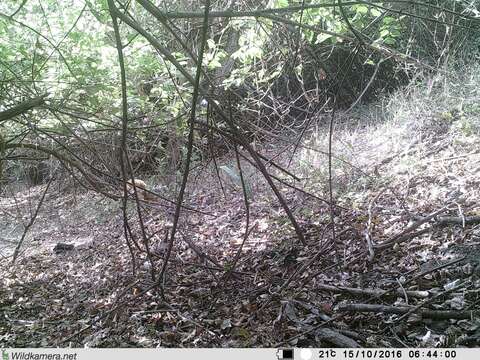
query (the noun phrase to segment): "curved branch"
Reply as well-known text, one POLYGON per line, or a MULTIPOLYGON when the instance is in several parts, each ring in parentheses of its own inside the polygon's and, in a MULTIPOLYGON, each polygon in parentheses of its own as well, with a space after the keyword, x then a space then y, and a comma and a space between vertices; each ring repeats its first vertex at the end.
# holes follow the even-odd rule
POLYGON ((74 76, 74 72, 72 70, 70 66, 60 49, 47 37, 37 30, 30 26, 20 21, 14 19, 2 13, 0 13, 0 17, 2 17, 8 20, 16 23, 28 29, 42 38, 50 44, 50 46, 57 51, 60 57, 69 71, 72 76, 74 76))
POLYGON ((28 0, 23 0, 19 7, 8 17, 12 18, 19 13, 22 8, 23 8, 27 1, 28 0))
MULTIPOLYGON (((177 228, 184 195, 188 181, 188 177, 190 169, 190 164, 193 151, 194 131, 197 99, 199 95, 200 81, 202 70, 202 66, 203 56, 207 41, 207 35, 210 6, 210 0, 206 0, 205 3, 204 18, 202 30, 202 38, 199 50, 197 66, 195 79, 193 84, 192 107, 190 115, 188 141, 184 172, 180 189, 178 196, 173 222, 172 229, 167 250, 157 284, 161 286, 174 243, 177 228)), ((162 290, 163 295, 163 287, 162 290)))
POLYGON ((5 146, 5 150, 12 149, 26 149, 38 151, 48 154, 56 158, 63 163, 70 165, 78 170, 92 187, 96 191, 111 199, 116 200, 120 197, 102 190, 99 186, 98 181, 93 178, 90 174, 88 174, 78 162, 72 159, 67 157, 60 153, 54 150, 40 145, 25 143, 7 143, 5 146))
MULTIPOLYGON (((391 48, 386 47, 379 44, 372 44, 366 43, 365 46, 386 56, 390 56, 398 60, 412 63, 422 68, 428 69, 436 72, 440 72, 441 70, 424 63, 417 59, 391 48)), ((356 43, 355 38, 348 36, 325 30, 323 30, 317 27, 305 24, 301 24, 295 21, 289 20, 278 16, 272 15, 265 15, 263 17, 271 20, 289 25, 303 27, 301 28, 307 29, 316 33, 321 33, 333 36, 338 38, 352 43, 356 43)))
POLYGON ((357 39, 358 41, 361 45, 365 45, 364 39, 363 38, 363 34, 362 34, 353 26, 348 18, 348 17, 344 8, 344 3, 342 3, 342 0, 338 0, 340 12, 347 26, 357 39))
POLYGON ((49 94, 45 94, 40 96, 27 100, 7 110, 0 112, 0 123, 27 112, 32 109, 40 106, 45 103, 45 97, 49 94))
MULTIPOLYGON (((262 17, 268 15, 293 13, 299 11, 311 9, 330 8, 338 6, 334 0, 330 3, 309 4, 285 7, 281 8, 272 8, 241 11, 234 11, 230 10, 220 11, 212 11, 209 15, 210 18, 222 17, 226 18, 241 17, 262 17)), ((475 21, 479 21, 479 19, 473 16, 462 14, 452 10, 424 2, 408 0, 374 0, 366 1, 359 0, 353 1, 343 2, 343 6, 350 6, 362 4, 369 5, 391 3, 415 5, 433 9, 443 12, 449 13, 463 18, 475 21)), ((203 16, 202 12, 190 11, 192 12, 168 12, 170 13, 160 12, 164 18, 177 19, 202 18, 203 16)))
MULTIPOLYGON (((281 193, 276 186, 261 159, 245 137, 217 103, 213 97, 204 89, 200 87, 199 92, 205 97, 220 117, 226 122, 235 138, 235 140, 247 150, 257 165, 259 170, 276 196, 279 202, 294 228, 298 238, 305 245, 305 239, 302 231, 292 212, 288 206, 281 193)), ((192 76, 175 58, 168 49, 161 45, 159 41, 138 24, 114 7, 112 10, 115 15, 146 38, 166 59, 172 63, 191 85, 195 85, 195 80, 192 76)), ((144 0, 139 0, 141 6, 144 0)))

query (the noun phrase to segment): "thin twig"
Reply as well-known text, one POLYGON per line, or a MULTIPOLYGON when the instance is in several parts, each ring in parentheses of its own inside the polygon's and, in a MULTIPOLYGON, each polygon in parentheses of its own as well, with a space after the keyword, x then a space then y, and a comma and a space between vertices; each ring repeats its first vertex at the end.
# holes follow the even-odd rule
POLYGON ((199 87, 202 70, 203 55, 206 46, 208 25, 209 23, 210 0, 206 0, 205 3, 204 16, 202 30, 202 39, 200 45, 195 79, 193 84, 194 88, 192 98, 192 105, 189 122, 189 130, 187 148, 187 152, 184 171, 181 185, 177 199, 177 203, 174 216, 172 228, 166 255, 157 281, 157 286, 159 286, 161 290, 162 298, 164 295, 162 284, 174 243, 184 196, 188 180, 191 159, 193 151, 194 131, 196 108, 197 101, 199 93, 199 87))
POLYGON ((35 211, 30 218, 29 222, 25 227, 22 236, 17 245, 14 251, 11 263, 13 265, 15 262, 19 254, 20 249, 22 245, 29 230, 34 223, 43 204, 46 195, 52 182, 54 179, 53 175, 47 184, 46 188, 44 190, 35 210, 35 211))

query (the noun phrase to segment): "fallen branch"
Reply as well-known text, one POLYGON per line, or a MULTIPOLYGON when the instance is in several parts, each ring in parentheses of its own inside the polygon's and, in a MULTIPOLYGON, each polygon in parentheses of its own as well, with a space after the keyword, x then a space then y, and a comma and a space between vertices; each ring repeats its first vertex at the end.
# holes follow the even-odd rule
POLYGON ((380 250, 390 247, 394 244, 399 244, 428 232, 436 226, 444 226, 452 224, 465 225, 480 224, 480 216, 473 216, 459 217, 451 216, 435 217, 439 214, 447 210, 447 205, 441 209, 425 217, 414 217, 417 221, 398 234, 380 244, 374 245, 374 248, 380 250), (414 233, 409 232, 413 230, 433 219, 435 221, 432 226, 418 231, 414 233))
POLYGON ((356 341, 336 331, 329 328, 321 328, 316 331, 315 334, 316 337, 338 347, 343 348, 359 348, 360 346, 356 341))
POLYGON ((366 241, 366 243, 368 254, 368 262, 372 262, 374 258, 375 253, 374 252, 374 245, 372 239, 372 235, 373 223, 372 219, 373 217, 372 213, 373 207, 376 202, 380 196, 384 193, 385 189, 385 188, 378 193, 370 203, 368 209, 368 219, 366 228, 364 233, 366 241))
POLYGON ((388 240, 380 244, 374 245, 374 248, 378 250, 383 250, 390 247, 395 244, 399 244, 424 234, 430 231, 431 230, 433 230, 434 226, 432 226, 420 230, 413 233, 408 233, 396 238, 393 240, 388 240))
POLYGON ((426 164, 437 162, 445 161, 454 160, 467 157, 478 154, 480 153, 480 151, 476 151, 469 153, 460 155, 443 158, 435 159, 429 160, 431 161, 426 162, 426 164))
MULTIPOLYGON (((338 311, 343 312, 370 312, 396 314, 405 314, 415 308, 411 306, 389 306, 377 304, 343 304, 338 307, 338 311)), ((469 319, 480 316, 480 310, 472 311, 441 310, 418 310, 418 314, 425 318, 429 318, 439 320, 458 319, 456 320, 465 319, 469 319)))
MULTIPOLYGON (((401 232, 382 243, 375 246, 375 248, 379 249, 383 249, 397 243, 403 242, 411 238, 410 234, 411 232, 435 217, 440 214, 444 212, 448 209, 448 204, 440 209, 421 219, 415 222, 409 226, 401 232)), ((417 236, 421 234, 415 235, 417 236)))
POLYGON ((466 257, 461 257, 445 263, 444 263, 423 271, 413 277, 409 279, 403 284, 404 286, 412 282, 429 274, 442 269, 456 264, 466 259, 466 257))
MULTIPOLYGON (((322 290, 330 291, 336 293, 349 293, 354 295, 365 296, 369 296, 380 297, 388 295, 392 295, 390 290, 376 289, 364 289, 347 287, 339 286, 334 286, 325 284, 321 284, 316 286, 318 288, 322 290)), ((399 295, 403 295, 406 293, 409 297, 420 298, 426 298, 430 295, 428 291, 414 291, 412 290, 404 291, 401 289, 396 289, 395 293, 399 295)))
MULTIPOLYGON (((447 216, 443 216, 435 219, 435 224, 441 226, 449 225, 453 224, 466 225, 479 224, 480 222, 480 216, 467 216, 463 217, 447 216)), ((424 218, 422 217, 417 217, 414 219, 418 219, 420 220, 424 218)))
POLYGON ((464 287, 466 283, 467 282, 463 282, 456 286, 455 286, 450 289, 443 292, 439 293, 431 298, 423 301, 419 304, 412 308, 406 313, 401 316, 397 319, 396 318, 396 322, 398 322, 409 316, 410 314, 417 313, 419 312, 421 308, 427 305, 448 294, 458 290, 464 287))

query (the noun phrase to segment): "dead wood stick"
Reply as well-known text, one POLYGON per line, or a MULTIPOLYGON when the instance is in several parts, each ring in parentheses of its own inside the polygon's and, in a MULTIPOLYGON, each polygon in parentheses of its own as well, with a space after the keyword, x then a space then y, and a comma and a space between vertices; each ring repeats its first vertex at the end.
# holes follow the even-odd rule
POLYGON ((444 263, 423 271, 419 273, 413 277, 409 279, 403 284, 404 286, 424 276, 447 267, 451 266, 460 262, 466 259, 466 257, 464 256, 445 263, 444 263))
MULTIPOLYGON (((343 304, 338 307, 339 312, 379 312, 393 314, 404 314, 416 307, 409 306, 389 306, 377 304, 343 304)), ((444 310, 428 310, 424 309, 416 312, 424 318, 428 318, 440 320, 455 319, 469 319, 480 316, 480 311, 466 311, 444 310)))
POLYGON ((467 157, 478 154, 480 151, 475 151, 470 153, 454 156, 442 158, 433 159, 427 162, 424 162, 427 164, 441 161, 445 161, 454 160, 467 157))
POLYGON ((373 210, 373 206, 381 195, 385 192, 386 188, 384 188, 378 193, 370 203, 368 209, 368 219, 366 228, 364 233, 366 241, 367 248, 368 254, 368 262, 372 262, 374 258, 375 253, 374 252, 374 245, 372 239, 372 232, 373 224, 372 226, 373 221, 372 220, 373 216, 372 214, 373 210))
MULTIPOLYGON (((244 236, 242 241, 233 260, 229 266, 229 269, 226 270, 223 276, 224 281, 227 281, 230 277, 230 276, 234 271, 239 259, 241 255, 242 249, 251 232, 257 228, 258 223, 255 223, 250 229, 246 228, 244 236)), ((248 221, 247 224, 248 226, 248 221)))
POLYGON ((20 250, 23 244, 27 234, 30 229, 34 224, 37 218, 41 208, 42 207, 47 193, 52 183, 55 178, 53 175, 48 182, 46 187, 43 192, 37 204, 35 211, 32 215, 27 225, 24 226, 24 230, 22 235, 20 239, 17 244, 12 256, 11 265, 14 265, 17 258, 20 253, 20 250))
POLYGON ((381 162, 374 166, 374 173, 378 174, 378 171, 380 167, 385 165, 387 164, 396 158, 406 156, 415 151, 414 145, 415 146, 418 142, 419 141, 414 141, 414 142, 408 145, 407 149, 401 152, 398 152, 392 155, 387 157, 381 161, 381 162))
POLYGON ((194 244, 186 237, 182 238, 197 255, 200 259, 205 259, 209 261, 219 268, 223 268, 223 266, 213 258, 204 252, 194 244))
POLYGON ((322 340, 326 341, 338 347, 343 348, 358 348, 361 346, 357 342, 349 337, 329 328, 320 328, 315 332, 315 336, 322 340))
MULTIPOLYGON (((468 225, 472 224, 476 224, 480 223, 480 216, 467 216, 463 217, 447 216, 442 216, 435 219, 435 224, 440 225, 458 224, 462 225, 464 224, 468 225)), ((423 219, 423 217, 417 216, 419 217, 415 217, 415 219, 423 219)))
POLYGON ((351 338, 358 341, 366 341, 366 337, 359 334, 358 332, 350 330, 344 329, 338 329, 338 331, 342 334, 351 338))
POLYGON ((378 250, 383 250, 390 247, 395 244, 399 244, 424 234, 428 232, 434 228, 432 225, 431 227, 425 228, 415 232, 405 234, 399 237, 394 240, 388 240, 380 244, 376 245, 374 245, 374 248, 378 250))
POLYGON ((408 240, 411 237, 404 237, 409 233, 424 224, 438 215, 446 211, 449 205, 446 205, 440 209, 421 219, 415 222, 399 233, 382 243, 375 246, 378 249, 383 249, 390 246, 390 245, 408 240))
MULTIPOLYGON (((355 288, 340 286, 334 286, 325 284, 316 285, 318 289, 330 291, 336 293, 349 293, 354 295, 367 296, 381 297, 387 295, 391 295, 391 290, 375 289, 368 288, 366 289, 355 288)), ((409 297, 422 298, 426 298, 430 295, 428 291, 418 291, 408 290, 404 292, 402 289, 395 289, 395 293, 399 295, 404 295, 405 292, 409 297)))
POLYGON ((453 292, 465 286, 466 282, 463 282, 458 285, 450 289, 443 292, 439 293, 432 297, 433 298, 423 300, 420 304, 417 305, 412 308, 406 313, 405 313, 397 319, 396 318, 396 322, 398 322, 402 320, 408 316, 413 313, 417 313, 421 308, 448 294, 453 292))

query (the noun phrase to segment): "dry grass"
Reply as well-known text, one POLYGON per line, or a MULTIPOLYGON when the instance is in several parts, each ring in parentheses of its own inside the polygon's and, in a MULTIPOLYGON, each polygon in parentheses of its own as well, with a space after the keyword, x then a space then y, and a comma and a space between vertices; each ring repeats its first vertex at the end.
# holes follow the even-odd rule
MULTIPOLYGON (((465 69, 416 82, 388 97, 373 104, 355 109, 352 113, 338 115, 335 123, 333 151, 334 183, 340 201, 350 199, 352 194, 367 188, 374 189, 382 185, 397 186, 405 183, 405 177, 410 177, 423 173, 435 174, 439 166, 445 166, 453 171, 452 163, 463 163, 471 172, 470 165, 478 164, 478 154, 467 155, 476 151, 476 146, 480 140, 480 65, 472 65, 465 69), (457 155, 458 159, 449 159, 457 155)), ((305 141, 306 147, 300 153, 297 160, 297 166, 303 176, 310 179, 307 186, 316 191, 325 193, 328 176, 328 165, 326 156, 312 149, 313 148, 326 152, 328 148, 328 127, 324 124, 305 141)), ((451 184, 438 191, 447 193, 453 189, 451 184)))

